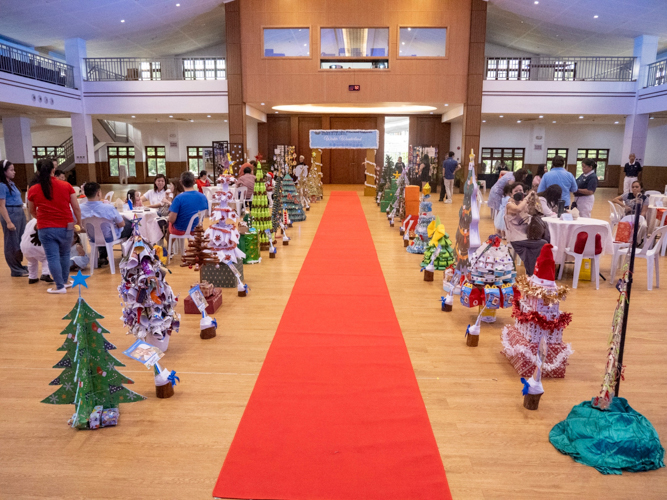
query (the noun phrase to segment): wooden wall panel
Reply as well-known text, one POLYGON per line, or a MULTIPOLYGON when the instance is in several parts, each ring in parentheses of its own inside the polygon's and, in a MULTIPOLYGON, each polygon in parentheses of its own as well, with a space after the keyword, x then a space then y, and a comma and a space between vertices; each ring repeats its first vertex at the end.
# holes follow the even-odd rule
POLYGON ((467 93, 464 107, 463 124, 463 138, 464 150, 461 156, 462 160, 466 158, 472 149, 476 155, 476 162, 480 157, 480 141, 482 89, 484 75, 485 53, 485 43, 487 2, 480 0, 472 0, 471 7, 468 67, 467 80, 467 93))
POLYGON ((296 145, 297 155, 304 155, 306 164, 310 165, 311 151, 309 142, 310 130, 316 129, 315 130, 322 128, 322 116, 298 116, 298 141, 296 145))
MULTIPOLYGON (((363 184, 365 179, 364 170, 364 163, 366 156, 366 149, 355 150, 341 149, 335 149, 330 151, 330 158, 331 184, 363 184)), ((377 116, 332 116, 330 119, 330 129, 356 129, 371 130, 377 128, 377 116)))
POLYGON ((265 160, 272 158, 273 152, 269 155, 268 132, 268 127, 267 123, 260 122, 258 125, 258 152, 263 156, 265 160))
POLYGON ((226 52, 226 76, 228 87, 229 142, 243 144, 243 150, 246 151, 247 143, 246 118, 245 102, 243 92, 242 43, 241 45, 242 35, 240 1, 225 3, 226 52))

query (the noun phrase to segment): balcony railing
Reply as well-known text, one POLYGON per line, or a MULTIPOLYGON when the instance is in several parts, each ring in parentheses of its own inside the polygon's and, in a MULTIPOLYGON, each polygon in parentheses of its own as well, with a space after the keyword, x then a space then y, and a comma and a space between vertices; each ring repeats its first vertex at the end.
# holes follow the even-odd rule
POLYGON ((9 46, 0 43, 0 71, 9 73, 74 89, 73 67, 55 60, 41 56, 9 46))
POLYGON ((86 81, 132 81, 149 80, 153 81, 160 80, 224 80, 226 76, 225 58, 207 57, 173 58, 84 58, 86 67, 86 81))
POLYGON ((636 57, 537 57, 491 57, 486 59, 486 80, 508 80, 561 81, 604 81, 629 82, 633 80, 636 57))
POLYGON ((646 87, 658 86, 667 83, 667 60, 662 60, 654 63, 648 66, 648 74, 647 83, 646 87))

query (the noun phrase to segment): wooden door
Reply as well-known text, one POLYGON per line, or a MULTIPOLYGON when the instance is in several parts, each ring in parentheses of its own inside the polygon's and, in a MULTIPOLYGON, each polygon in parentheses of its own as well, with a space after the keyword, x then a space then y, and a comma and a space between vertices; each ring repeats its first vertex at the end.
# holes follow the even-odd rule
MULTIPOLYGON (((366 149, 331 149, 330 160, 331 184, 364 184, 365 176, 365 167, 366 149)), ((377 129, 378 119, 376 116, 345 117, 335 116, 330 117, 330 129, 359 129, 368 130, 377 129)))

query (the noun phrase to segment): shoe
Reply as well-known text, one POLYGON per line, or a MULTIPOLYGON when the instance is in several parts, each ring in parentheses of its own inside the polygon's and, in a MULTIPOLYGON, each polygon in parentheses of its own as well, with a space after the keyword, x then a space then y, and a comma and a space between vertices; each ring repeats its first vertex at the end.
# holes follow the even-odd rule
POLYGON ((53 283, 54 281, 50 275, 43 275, 38 279, 40 280, 49 283, 53 283))
POLYGON ((29 279, 28 283, 31 284, 35 284, 39 282, 39 279, 31 279, 33 278, 29 279))
POLYGON ((73 284, 73 281, 70 281, 64 285, 65 288, 68 289, 66 288, 71 288, 73 284))
POLYGON ((59 289, 55 288, 49 288, 47 291, 48 293, 53 294, 66 294, 68 289, 64 288, 59 289))
POLYGON ((24 272, 26 273, 14 274, 10 275, 13 277, 27 277, 29 276, 28 272, 24 272))
POLYGON ((451 200, 446 200, 445 203, 450 204, 454 202, 451 200))

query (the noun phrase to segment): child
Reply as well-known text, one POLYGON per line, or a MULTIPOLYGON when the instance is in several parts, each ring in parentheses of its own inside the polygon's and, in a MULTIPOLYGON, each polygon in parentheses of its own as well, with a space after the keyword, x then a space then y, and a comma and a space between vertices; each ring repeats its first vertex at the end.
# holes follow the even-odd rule
POLYGON ((88 257, 78 234, 74 233, 73 241, 70 253, 70 271, 77 271, 86 268, 89 262, 89 257, 88 257))
POLYGON ((134 209, 140 209, 143 205, 141 198, 141 192, 130 188, 126 196, 126 201, 124 205, 124 211, 130 211, 134 209))
POLYGON ((37 283, 41 280, 49 283, 53 283, 43 247, 39 239, 38 232, 36 228, 37 219, 33 218, 27 223, 20 245, 21 250, 28 263, 29 280, 29 284, 33 284, 37 283), (42 265, 42 269, 41 278, 39 275, 39 265, 40 261, 42 265))

